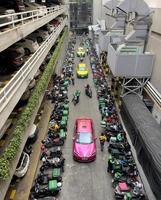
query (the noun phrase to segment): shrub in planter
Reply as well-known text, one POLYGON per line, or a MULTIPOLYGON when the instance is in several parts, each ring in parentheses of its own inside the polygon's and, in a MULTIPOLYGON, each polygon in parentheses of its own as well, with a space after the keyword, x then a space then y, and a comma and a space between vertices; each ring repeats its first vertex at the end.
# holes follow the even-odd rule
POLYGON ((4 180, 8 178, 9 176, 9 161, 2 157, 1 159, 0 157, 0 179, 4 180))
POLYGON ((38 82, 34 89, 32 94, 27 103, 26 107, 22 112, 17 122, 17 124, 13 133, 13 137, 4 151, 3 155, 0 158, 0 179, 3 180, 7 179, 9 176, 9 161, 12 161, 15 157, 21 145, 21 138, 22 138, 26 128, 29 124, 31 120, 33 114, 36 108, 39 103, 39 99, 47 87, 51 76, 54 70, 54 68, 56 64, 56 60, 58 56, 67 31, 67 29, 66 29, 63 35, 60 40, 60 41, 55 50, 41 77, 38 82))

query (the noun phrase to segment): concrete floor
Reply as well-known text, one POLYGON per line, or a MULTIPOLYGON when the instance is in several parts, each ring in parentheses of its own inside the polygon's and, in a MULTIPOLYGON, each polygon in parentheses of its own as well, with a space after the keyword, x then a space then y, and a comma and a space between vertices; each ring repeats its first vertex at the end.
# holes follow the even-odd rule
MULTIPOLYGON (((95 133, 98 137, 101 131, 100 126, 100 120, 101 116, 100 116, 98 108, 98 103, 95 88, 93 83, 91 69, 88 79, 79 79, 75 78, 75 86, 70 86, 69 89, 68 96, 70 101, 70 108, 68 124, 68 133, 66 142, 64 148, 63 152, 66 159, 65 170, 63 177, 63 186, 60 195, 59 199, 62 200, 113 200, 113 190, 111 186, 111 178, 109 174, 108 174, 106 170, 107 150, 102 153, 100 150, 99 139, 97 139, 97 158, 94 162, 90 163, 80 163, 73 161, 72 154, 72 139, 75 121, 77 117, 86 116, 92 118, 94 122, 95 129, 95 133), (80 102, 75 107, 71 102, 71 100, 76 89, 78 89, 81 91, 80 102), (84 93, 84 87, 88 82, 92 89, 93 94, 93 98, 89 99, 84 93)), ((85 62, 90 69, 89 61, 89 57, 85 57, 85 62)), ((75 64, 78 64, 79 60, 77 58, 75 64)))

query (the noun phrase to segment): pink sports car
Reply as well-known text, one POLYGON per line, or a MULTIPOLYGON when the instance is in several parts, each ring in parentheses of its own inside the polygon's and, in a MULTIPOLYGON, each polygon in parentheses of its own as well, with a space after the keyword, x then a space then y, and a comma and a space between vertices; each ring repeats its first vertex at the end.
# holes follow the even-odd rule
POLYGON ((96 138, 94 134, 93 122, 92 119, 88 118, 78 118, 75 123, 75 127, 73 139, 73 156, 74 160, 80 161, 83 162, 87 162, 92 161, 96 159, 96 138))

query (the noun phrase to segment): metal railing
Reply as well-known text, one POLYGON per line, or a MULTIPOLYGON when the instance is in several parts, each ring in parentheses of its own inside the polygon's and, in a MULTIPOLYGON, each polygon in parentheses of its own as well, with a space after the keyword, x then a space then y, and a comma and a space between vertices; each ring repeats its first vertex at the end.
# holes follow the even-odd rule
MULTIPOLYGON (((19 70, 7 84, 0 92, 0 114, 4 108, 9 101, 13 96, 18 89, 28 76, 32 70, 36 63, 42 56, 46 50, 56 40, 66 24, 67 19, 64 19, 64 20, 50 35, 41 45, 37 50, 27 61, 19 70)), ((29 78, 28 81, 30 82, 29 78)))
POLYGON ((42 8, 30 11, 15 13, 11 14, 3 15, 0 16, 0 28, 6 28, 7 25, 10 29, 16 28, 15 27, 18 25, 22 25, 30 21, 30 20, 33 21, 37 20, 45 16, 50 15, 59 11, 64 11, 68 8, 64 5, 60 6, 57 6, 45 8, 42 7, 42 8))
POLYGON ((152 98, 160 107, 161 105, 161 95, 155 87, 148 81, 144 88, 145 90, 152 98))

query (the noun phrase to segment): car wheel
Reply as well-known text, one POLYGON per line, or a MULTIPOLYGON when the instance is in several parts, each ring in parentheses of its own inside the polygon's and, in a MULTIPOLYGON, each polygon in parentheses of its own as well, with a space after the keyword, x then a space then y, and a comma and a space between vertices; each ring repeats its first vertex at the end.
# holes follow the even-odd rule
POLYGON ((38 43, 42 43, 43 42, 43 38, 41 37, 37 37, 37 41, 38 43))
POLYGON ((25 52, 25 55, 29 56, 31 53, 31 52, 28 48, 24 48, 25 52))

